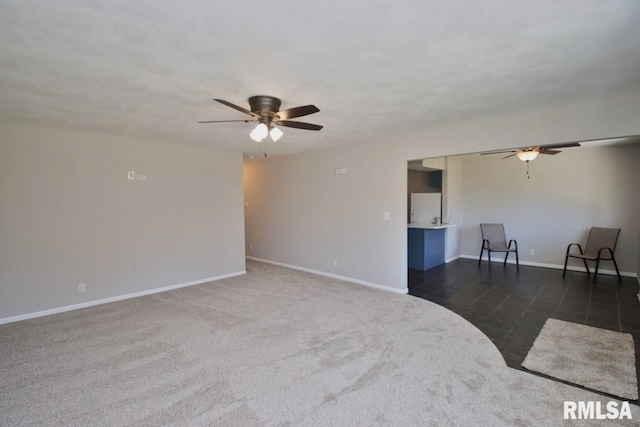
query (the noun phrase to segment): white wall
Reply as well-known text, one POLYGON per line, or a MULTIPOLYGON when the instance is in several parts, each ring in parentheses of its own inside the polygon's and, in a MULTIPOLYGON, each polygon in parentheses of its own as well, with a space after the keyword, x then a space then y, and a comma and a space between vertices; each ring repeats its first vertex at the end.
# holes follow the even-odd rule
POLYGON ((397 232, 394 223, 401 222, 406 231, 407 209, 406 205, 407 171, 406 161, 391 175, 381 180, 371 176, 371 170, 383 170, 387 159, 383 151, 362 153, 359 147, 352 146, 341 150, 326 150, 286 157, 275 158, 265 161, 247 161, 244 165, 246 210, 247 255, 259 258, 372 282, 380 285, 406 289, 406 283, 399 283, 394 279, 395 271, 407 262, 400 257, 388 258, 386 245, 399 248, 406 244, 406 235, 397 232), (346 168, 346 175, 335 175, 337 168, 346 168), (392 221, 383 220, 383 212, 390 212, 392 221), (337 260, 338 266, 333 266, 333 260, 337 260))
POLYGON ((640 89, 566 105, 505 116, 490 117, 426 130, 362 144, 351 145, 286 157, 245 162, 245 196, 250 205, 247 211, 247 244, 253 246, 252 256, 337 274, 402 290, 407 286, 406 229, 407 160, 453 155, 495 149, 573 141, 624 135, 640 134, 640 123, 637 119, 637 112, 640 107, 640 89), (347 175, 334 175, 334 168, 347 168, 347 175), (391 212, 391 221, 383 220, 383 211, 391 212), (339 259, 339 267, 333 267, 332 259, 339 259))
MULTIPOLYGON (((638 248, 637 252, 638 256, 637 261, 637 268, 638 282, 640 287, 640 224, 638 227, 638 248)), ((638 173, 638 180, 636 190, 637 196, 640 201, 640 173, 638 173)), ((637 170, 639 170, 640 172, 640 156, 637 160, 637 170)), ((637 221, 640 222, 640 215, 636 216, 638 217, 637 221)), ((639 293, 639 300, 640 298, 640 291, 639 293)), ((636 212, 640 212, 640 208, 639 210, 636 212)))
POLYGON ((443 196, 443 221, 448 221, 449 212, 451 211, 451 222, 456 227, 447 228, 446 233, 445 256, 445 260, 453 260, 458 258, 461 254, 461 234, 464 211, 463 182, 463 160, 459 157, 448 157, 446 160, 447 167, 444 173, 443 196))
MULTIPOLYGON (((638 229, 638 213, 640 205, 637 188, 640 144, 594 148, 570 148, 555 156, 541 155, 530 163, 530 180, 526 174, 526 164, 516 158, 501 159, 502 155, 486 156, 464 162, 463 174, 464 202, 464 224, 462 228, 462 254, 477 257, 481 246, 480 222, 504 222, 507 238, 518 240, 520 261, 563 266, 567 245, 574 242, 585 244, 589 228, 593 226, 622 228, 615 255, 621 271, 632 273, 637 271, 638 229), (530 255, 530 249, 534 249, 536 255, 530 255)), ((612 263, 603 263, 602 268, 614 270, 612 263)), ((581 266, 579 262, 570 259, 570 265, 581 266)))
POLYGON ((1 128, 0 153, 0 319, 22 315, 245 271, 243 230, 242 153, 179 144, 137 140, 98 134, 5 126, 1 128), (145 181, 127 181, 128 170, 146 175, 145 181), (79 283, 86 283, 86 293, 78 293, 79 283))

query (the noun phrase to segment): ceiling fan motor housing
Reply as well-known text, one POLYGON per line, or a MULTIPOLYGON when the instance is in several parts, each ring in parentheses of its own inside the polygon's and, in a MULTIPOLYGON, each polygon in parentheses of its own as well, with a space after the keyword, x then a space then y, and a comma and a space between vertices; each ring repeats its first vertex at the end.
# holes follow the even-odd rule
POLYGON ((248 99, 252 112, 262 115, 265 113, 278 112, 280 108, 281 104, 281 100, 277 98, 269 96, 261 95, 253 96, 248 99))

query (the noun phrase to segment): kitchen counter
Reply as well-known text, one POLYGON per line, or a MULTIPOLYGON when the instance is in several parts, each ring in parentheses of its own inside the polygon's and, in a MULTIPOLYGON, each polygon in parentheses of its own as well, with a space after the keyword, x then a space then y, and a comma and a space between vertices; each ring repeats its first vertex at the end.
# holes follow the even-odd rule
POLYGON ((412 223, 410 223, 408 226, 408 268, 423 271, 445 263, 445 237, 446 229, 456 226, 453 224, 412 223))
POLYGON ((406 226, 409 228, 430 229, 443 229, 453 227, 457 226, 454 224, 447 224, 441 223, 443 224, 423 223, 411 223, 406 226))

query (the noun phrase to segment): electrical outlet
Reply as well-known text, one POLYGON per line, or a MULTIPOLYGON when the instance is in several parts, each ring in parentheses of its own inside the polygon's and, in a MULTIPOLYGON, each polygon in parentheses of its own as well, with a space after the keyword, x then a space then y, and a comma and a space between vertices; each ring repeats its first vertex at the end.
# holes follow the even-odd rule
POLYGON ((251 245, 249 245, 249 250, 250 252, 253 251, 253 246, 251 245))
POLYGON ((128 180, 135 180, 136 175, 134 171, 128 171, 128 180))
POLYGON ((390 220, 391 218, 391 213, 389 212, 383 212, 383 220, 390 220))
POLYGON ((336 267, 338 266, 338 261, 339 260, 335 259, 333 261, 333 266, 336 267))
POLYGON ((535 251, 534 249, 530 249, 529 253, 530 253, 531 256, 535 256, 535 251))
POLYGON ((133 275, 137 275, 139 272, 138 268, 135 266, 133 266, 132 269, 132 273, 133 275))
POLYGON ((78 292, 80 293, 84 293, 86 290, 86 284, 82 283, 78 285, 78 292))

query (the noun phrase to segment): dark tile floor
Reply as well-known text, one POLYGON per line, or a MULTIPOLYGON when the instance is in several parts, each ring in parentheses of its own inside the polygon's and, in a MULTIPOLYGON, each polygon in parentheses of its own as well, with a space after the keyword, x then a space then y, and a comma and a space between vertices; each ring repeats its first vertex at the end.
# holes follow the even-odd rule
POLYGON ((426 299, 450 309, 469 320, 489 337, 500 351, 509 367, 522 370, 521 364, 547 319, 553 318, 621 332, 631 333, 634 338, 636 354, 636 370, 640 375, 640 303, 637 298, 638 282, 636 278, 624 278, 620 283, 616 276, 599 275, 596 283, 586 273, 568 272, 564 280, 561 270, 521 266, 518 274, 515 265, 492 263, 491 268, 484 260, 479 266, 477 261, 464 259, 459 260, 425 271, 409 270, 409 294, 426 299))

